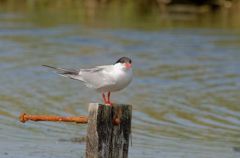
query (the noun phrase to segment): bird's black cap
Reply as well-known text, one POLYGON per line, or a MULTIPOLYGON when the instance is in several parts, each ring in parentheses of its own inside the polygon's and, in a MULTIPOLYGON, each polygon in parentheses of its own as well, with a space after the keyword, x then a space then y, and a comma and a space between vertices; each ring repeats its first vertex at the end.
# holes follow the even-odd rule
POLYGON ((117 63, 130 63, 131 65, 132 61, 130 58, 126 57, 122 57, 115 62, 117 63))

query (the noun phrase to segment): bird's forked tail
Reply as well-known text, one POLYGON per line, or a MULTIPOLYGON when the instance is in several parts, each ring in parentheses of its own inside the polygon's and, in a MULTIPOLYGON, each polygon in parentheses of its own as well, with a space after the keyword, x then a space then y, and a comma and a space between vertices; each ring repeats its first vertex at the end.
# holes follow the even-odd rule
POLYGON ((79 75, 79 71, 75 69, 60 68, 55 67, 47 65, 43 65, 41 66, 47 67, 53 69, 59 74, 66 77, 73 78, 74 80, 74 76, 79 75))

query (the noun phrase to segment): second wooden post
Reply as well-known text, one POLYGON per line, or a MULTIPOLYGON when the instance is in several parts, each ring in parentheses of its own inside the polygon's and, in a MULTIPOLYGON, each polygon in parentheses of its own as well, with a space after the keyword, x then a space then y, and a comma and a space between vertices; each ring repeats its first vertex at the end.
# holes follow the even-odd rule
POLYGON ((131 132, 132 105, 118 105, 108 106, 96 103, 90 103, 89 109, 88 126, 87 132, 86 153, 86 158, 128 158, 129 136, 131 132))

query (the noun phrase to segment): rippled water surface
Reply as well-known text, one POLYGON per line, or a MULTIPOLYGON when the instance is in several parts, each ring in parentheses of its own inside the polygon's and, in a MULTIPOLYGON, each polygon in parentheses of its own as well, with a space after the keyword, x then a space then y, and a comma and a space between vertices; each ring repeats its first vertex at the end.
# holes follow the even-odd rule
POLYGON ((74 68, 83 67, 89 67, 104 64, 111 64, 121 56, 130 56, 133 60, 135 77, 130 86, 123 91, 113 94, 113 101, 120 103, 133 104, 132 137, 132 145, 129 150, 129 157, 134 158, 140 157, 145 158, 161 157, 168 158, 235 158, 240 157, 240 54, 240 30, 227 28, 173 27, 146 29, 142 29, 124 26, 113 28, 109 25, 93 26, 84 25, 80 22, 63 22, 55 21, 48 25, 46 21, 38 21, 46 15, 39 14, 33 16, 29 13, 20 14, 16 12, 1 11, 0 17, 0 158, 6 158, 40 158, 45 157, 50 158, 76 158, 84 155, 85 143, 73 143, 71 139, 84 137, 86 133, 86 125, 79 125, 68 123, 30 122, 23 124, 18 121, 18 117, 21 112, 36 114, 53 114, 66 116, 73 115, 87 115, 88 102, 97 102, 101 99, 99 94, 84 87, 80 82, 61 77, 40 66, 44 64, 74 68))

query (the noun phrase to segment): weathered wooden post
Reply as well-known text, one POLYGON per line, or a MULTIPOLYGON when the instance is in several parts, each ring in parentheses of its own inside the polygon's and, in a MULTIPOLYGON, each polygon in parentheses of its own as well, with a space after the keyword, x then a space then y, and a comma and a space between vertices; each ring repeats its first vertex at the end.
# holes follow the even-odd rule
POLYGON ((132 105, 118 105, 114 104, 113 106, 108 106, 96 103, 90 103, 89 107, 88 126, 87 132, 86 153, 86 158, 127 158, 128 156, 129 136, 131 132, 132 105))

